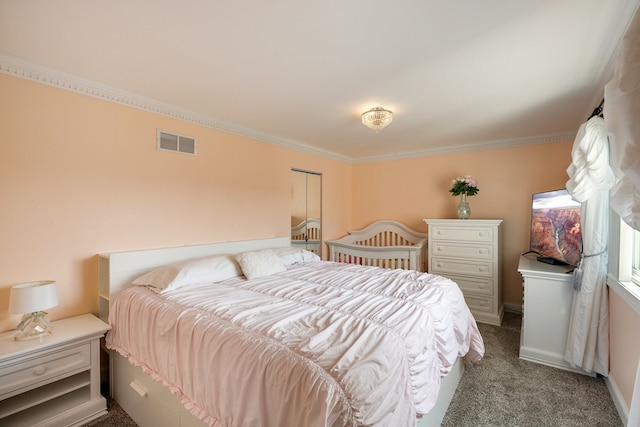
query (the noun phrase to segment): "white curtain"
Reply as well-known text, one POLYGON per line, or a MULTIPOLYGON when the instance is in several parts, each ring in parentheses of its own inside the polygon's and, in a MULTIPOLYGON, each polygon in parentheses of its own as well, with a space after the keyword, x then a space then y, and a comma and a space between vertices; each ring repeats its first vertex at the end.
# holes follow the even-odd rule
POLYGON ((616 59, 614 77, 605 87, 605 96, 604 115, 611 146, 611 164, 616 174, 617 182, 611 194, 611 207, 622 219, 636 230, 640 230, 640 13, 636 13, 623 39, 620 52, 616 59))
POLYGON ((608 306, 606 282, 609 203, 609 190, 614 183, 615 177, 609 165, 609 148, 604 120, 596 115, 582 125, 578 131, 572 150, 572 163, 567 170, 570 179, 566 185, 573 198, 582 204, 582 216, 581 227, 583 243, 581 266, 576 269, 575 277, 579 282, 573 300, 565 358, 568 362, 589 372, 595 372, 607 376, 609 360, 608 317, 608 306))

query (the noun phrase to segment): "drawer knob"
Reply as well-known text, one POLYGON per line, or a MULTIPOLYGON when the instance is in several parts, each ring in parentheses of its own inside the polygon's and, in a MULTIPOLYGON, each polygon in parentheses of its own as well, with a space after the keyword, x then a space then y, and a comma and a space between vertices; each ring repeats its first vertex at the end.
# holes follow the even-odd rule
POLYGON ((46 367, 41 365, 42 366, 38 366, 33 370, 33 374, 36 376, 40 376, 43 375, 46 371, 47 370, 46 367))

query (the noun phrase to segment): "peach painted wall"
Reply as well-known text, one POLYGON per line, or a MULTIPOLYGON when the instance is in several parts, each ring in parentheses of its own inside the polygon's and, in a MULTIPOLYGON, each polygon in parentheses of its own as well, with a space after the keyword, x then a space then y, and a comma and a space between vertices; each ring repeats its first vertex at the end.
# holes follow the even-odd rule
POLYGON ((51 278, 59 282, 62 303, 50 311, 54 319, 97 309, 96 253, 104 252, 287 235, 290 219, 290 171, 292 167, 323 173, 323 239, 342 237, 348 229, 357 229, 379 218, 397 219, 426 232, 422 218, 453 218, 457 200, 448 193, 449 180, 457 175, 471 172, 480 180, 480 195, 471 198, 472 218, 503 218, 504 301, 515 304, 521 303, 520 278, 516 270, 518 256, 527 246, 530 193, 563 187, 570 158, 571 141, 358 165, 350 165, 260 142, 21 79, 0 74, 0 88, 4 101, 0 107, 0 136, 4 146, 0 161, 0 272, 0 330, 12 329, 19 316, 7 314, 9 287, 18 282, 51 278), (155 140, 157 128, 198 138, 198 157, 156 151, 155 140))
POLYGON ((628 409, 631 403, 636 376, 637 365, 640 358, 640 340, 637 339, 640 328, 640 315, 632 308, 615 292, 610 289, 609 292, 610 366, 609 378, 617 387, 628 409))
POLYGON ((52 279, 58 281, 60 305, 48 311, 54 319, 97 310, 97 253, 290 235, 291 167, 323 173, 323 205, 324 239, 336 238, 346 234, 351 216, 351 165, 257 141, 26 80, 0 74, 0 142, 0 281, 0 331, 13 329, 21 316, 7 314, 10 285, 33 280, 52 279), (196 137, 198 153, 196 157, 156 151, 156 129, 169 131, 196 137))
POLYGON ((472 219, 502 219, 503 301, 507 303, 522 306, 522 279, 517 270, 519 255, 528 249, 531 194, 537 192, 564 188, 567 180, 566 169, 572 160, 570 154, 573 141, 567 141, 499 149, 442 155, 358 165, 354 166, 353 216, 352 225, 356 230, 378 219, 396 219, 424 233, 428 230, 423 218, 455 218, 459 198, 451 196, 448 191, 451 180, 459 175, 472 174, 479 180, 479 194, 469 198, 472 219))

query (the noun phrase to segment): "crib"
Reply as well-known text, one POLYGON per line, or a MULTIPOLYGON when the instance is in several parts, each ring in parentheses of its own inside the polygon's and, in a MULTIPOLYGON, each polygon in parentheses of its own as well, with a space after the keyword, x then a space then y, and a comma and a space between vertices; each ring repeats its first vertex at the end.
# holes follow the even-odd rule
POLYGON ((320 242, 320 220, 316 218, 309 218, 304 220, 297 225, 291 227, 291 246, 306 249, 318 255, 321 255, 320 251, 321 247, 320 242))
POLYGON ((361 230, 348 232, 348 235, 336 240, 326 242, 329 247, 329 260, 339 262, 398 269, 409 269, 426 272, 428 235, 411 229, 400 222, 389 220, 381 220, 373 223, 361 230))

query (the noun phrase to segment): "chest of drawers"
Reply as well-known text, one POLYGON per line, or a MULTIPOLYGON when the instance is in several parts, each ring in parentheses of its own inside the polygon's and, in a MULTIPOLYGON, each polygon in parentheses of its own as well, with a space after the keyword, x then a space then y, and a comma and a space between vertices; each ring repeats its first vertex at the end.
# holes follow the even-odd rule
POLYGON ((503 220, 479 220, 425 219, 429 229, 428 234, 428 271, 433 274, 444 276, 456 282, 463 292, 466 302, 477 321, 491 324, 500 325, 502 320, 503 314, 501 272, 501 249, 500 226, 503 220))

